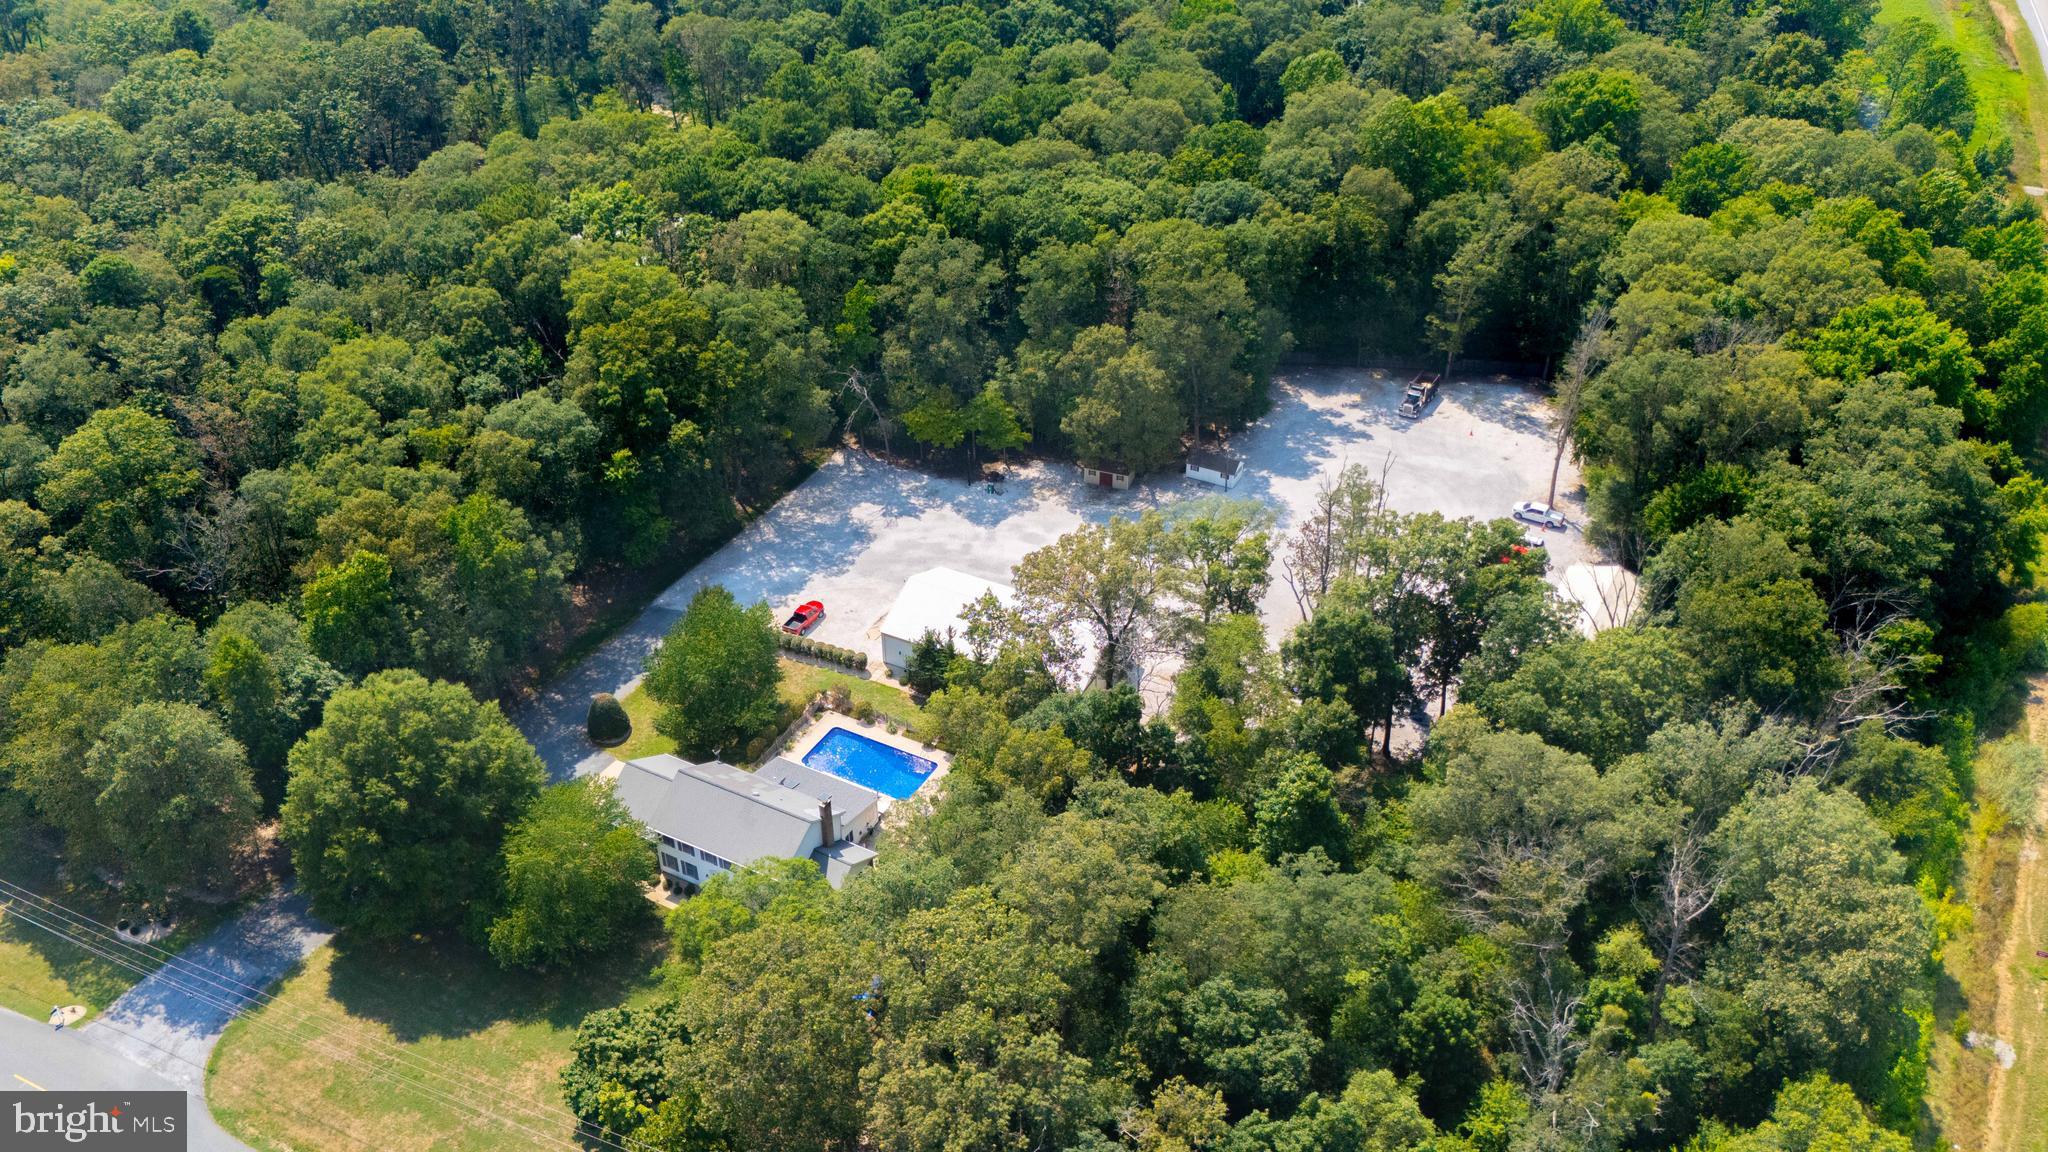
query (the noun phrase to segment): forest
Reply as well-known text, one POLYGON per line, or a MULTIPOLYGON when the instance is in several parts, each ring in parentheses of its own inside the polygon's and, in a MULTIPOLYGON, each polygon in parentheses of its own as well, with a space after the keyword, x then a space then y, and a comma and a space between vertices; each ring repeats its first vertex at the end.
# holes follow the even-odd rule
POLYGON ((1601 547, 1642 574, 1647 609, 1632 626, 1580 636, 1506 526, 1392 514, 1364 472, 1332 478, 1312 519, 1280 529, 1243 506, 1111 522, 1035 552, 1016 573, 1020 605, 920 661, 929 739, 956 757, 944 800, 893 838, 872 874, 836 893, 804 864, 724 878, 672 916, 665 996, 590 1018, 562 1090, 591 1137, 677 1152, 1398 1151, 1906 1149, 1929 1132, 1923 1104, 1942 944, 1969 915, 1952 887, 1972 818, 2024 826, 2043 764, 2009 726, 2014 678, 2042 658, 2040 434, 2048 415, 2048 243, 1952 47, 1924 20, 1878 24, 1873 0, 976 0, 239 0, 0 0, 0 835, 28 830, 144 894, 222 885, 237 848, 276 819, 317 909, 368 938, 451 932, 513 965, 548 965, 625 938, 650 864, 594 789, 553 789, 501 712, 576 642, 589 587, 701 556, 842 441, 942 470, 1009 452, 1154 470, 1259 415, 1287 358, 1512 364, 1551 383, 1601 547), (1307 619, 1275 648, 1253 615, 1277 558, 1307 619), (1150 717, 1120 670, 1159 656, 1180 662, 1171 706, 1150 717), (1111 653, 1106 686, 1060 691, 1074 626, 1111 653), (1394 749, 1396 726, 1429 725, 1419 756, 1394 749))

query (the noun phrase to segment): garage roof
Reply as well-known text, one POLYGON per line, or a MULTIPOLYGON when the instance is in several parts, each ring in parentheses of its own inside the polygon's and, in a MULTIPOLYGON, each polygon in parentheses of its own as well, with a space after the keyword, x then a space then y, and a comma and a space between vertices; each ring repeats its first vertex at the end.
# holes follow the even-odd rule
POLYGON ((1008 586, 945 567, 936 567, 913 575, 906 582, 880 628, 882 635, 913 643, 929 630, 943 637, 950 631, 964 644, 966 627, 960 616, 964 609, 991 591, 1006 608, 1015 604, 1015 591, 1008 586))

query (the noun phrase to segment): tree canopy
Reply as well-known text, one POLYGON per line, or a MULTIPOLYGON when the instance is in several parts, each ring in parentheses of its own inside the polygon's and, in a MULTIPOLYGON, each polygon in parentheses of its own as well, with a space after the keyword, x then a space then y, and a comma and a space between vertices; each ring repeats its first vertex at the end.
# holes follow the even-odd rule
MULTIPOLYGON (((1316 464, 1298 517, 1228 503, 1104 516, 1024 557, 1014 606, 975 605, 965 633, 920 660, 924 735, 953 756, 944 785, 891 820, 874 867, 836 891, 801 860, 717 880, 671 918, 665 997, 592 1017, 563 1085, 579 1118, 657 1148, 693 1149, 1585 1152, 1900 1146, 1918 1123, 1931 1054, 1951 1024, 1933 965, 1967 832, 2029 818, 2040 766, 2008 744, 1978 756, 2048 629, 2037 603, 2048 399, 2048 228, 2016 184, 2036 174, 1948 30, 1856 0, 1778 2, 1069 0, 340 4, 329 0, 0 0, 0 816, 86 871, 154 895, 213 883, 272 811, 318 912, 366 938, 467 930, 513 964, 559 964, 630 936, 648 852, 615 805, 583 785, 555 790, 502 713, 610 622, 609 606, 672 579, 841 445, 952 473, 1006 452, 1152 472, 1261 418, 1287 357, 1556 375, 1553 448, 1581 465, 1592 548, 1641 576, 1641 613, 1591 637, 1515 524, 1404 512, 1363 468, 1316 464), (1279 579, 1298 615, 1262 614, 1279 579)), ((693 599, 647 671, 657 730, 687 756, 743 759, 781 715, 774 619, 710 588, 693 599)))
POLYGON ((368 935, 388 937, 470 925, 467 918, 487 913, 497 892, 500 848, 509 827, 533 805, 544 776, 539 758, 493 704, 480 703, 464 688, 407 671, 381 672, 329 699, 322 722, 292 749, 281 827, 301 886, 320 916, 368 935))

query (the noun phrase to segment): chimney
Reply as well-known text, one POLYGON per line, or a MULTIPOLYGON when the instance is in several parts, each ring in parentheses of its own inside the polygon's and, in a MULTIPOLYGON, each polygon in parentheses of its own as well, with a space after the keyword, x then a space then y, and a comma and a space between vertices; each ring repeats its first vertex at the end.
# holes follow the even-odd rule
POLYGON ((819 817, 821 836, 821 845, 827 847, 835 842, 832 805, 830 799, 821 799, 819 803, 819 817))

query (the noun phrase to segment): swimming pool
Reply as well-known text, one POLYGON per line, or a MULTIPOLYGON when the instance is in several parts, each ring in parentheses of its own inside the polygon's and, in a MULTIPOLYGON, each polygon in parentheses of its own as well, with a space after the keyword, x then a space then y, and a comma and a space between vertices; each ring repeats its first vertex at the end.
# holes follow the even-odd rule
POLYGON ((804 765, 838 776, 898 800, 909 798, 938 767, 933 761, 912 754, 843 727, 833 727, 803 758, 804 765))

